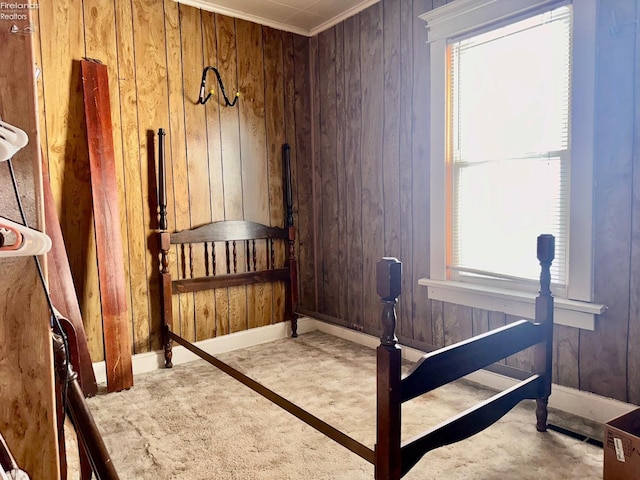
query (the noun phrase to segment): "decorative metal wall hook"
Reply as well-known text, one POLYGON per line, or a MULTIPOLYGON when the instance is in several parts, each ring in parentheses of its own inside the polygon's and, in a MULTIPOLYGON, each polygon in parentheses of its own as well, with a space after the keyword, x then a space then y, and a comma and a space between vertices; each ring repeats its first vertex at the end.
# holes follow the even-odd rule
POLYGON ((228 99, 225 90, 221 77, 216 67, 210 66, 206 66, 203 71, 199 98, 197 104, 205 104, 213 94, 213 90, 212 89, 205 98, 205 93, 206 77, 209 70, 213 70, 215 74, 220 87, 221 92, 225 102, 225 106, 233 107, 236 103, 240 95, 240 92, 236 92, 235 96, 232 102, 228 99))

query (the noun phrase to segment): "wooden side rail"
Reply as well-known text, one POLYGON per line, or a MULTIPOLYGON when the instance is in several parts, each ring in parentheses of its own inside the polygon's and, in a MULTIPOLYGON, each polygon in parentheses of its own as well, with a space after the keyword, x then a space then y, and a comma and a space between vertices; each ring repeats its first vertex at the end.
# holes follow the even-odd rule
POLYGON ((538 397, 543 380, 541 376, 535 375, 514 386, 495 395, 489 399, 451 418, 432 429, 427 431, 402 445, 401 450, 402 463, 401 468, 401 476, 405 475, 425 454, 434 449, 466 439, 487 428, 501 418, 521 401, 527 399, 534 399, 538 397))
POLYGON ((307 424, 359 456, 370 463, 374 463, 374 453, 371 449, 305 410, 229 365, 206 352, 172 332, 170 332, 171 338, 201 358, 229 375, 257 393, 261 395, 307 424))
POLYGON ((402 381, 402 401, 404 402, 458 379, 477 370, 485 367, 542 341, 545 333, 542 324, 534 324, 524 319, 472 338, 441 349, 426 355, 418 362, 402 381))

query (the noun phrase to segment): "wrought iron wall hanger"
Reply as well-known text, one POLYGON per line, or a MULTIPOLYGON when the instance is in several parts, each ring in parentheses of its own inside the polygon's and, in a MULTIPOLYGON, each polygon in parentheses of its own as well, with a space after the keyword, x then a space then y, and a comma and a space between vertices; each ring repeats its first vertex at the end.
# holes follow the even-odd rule
POLYGON ((209 92, 205 98, 205 91, 206 79, 208 71, 212 69, 215 74, 226 106, 233 107, 236 103, 240 95, 240 92, 236 92, 235 96, 232 102, 228 99, 225 90, 224 85, 218 70, 212 66, 206 66, 203 71, 199 98, 197 104, 205 104, 213 94, 214 90, 209 91, 209 92))

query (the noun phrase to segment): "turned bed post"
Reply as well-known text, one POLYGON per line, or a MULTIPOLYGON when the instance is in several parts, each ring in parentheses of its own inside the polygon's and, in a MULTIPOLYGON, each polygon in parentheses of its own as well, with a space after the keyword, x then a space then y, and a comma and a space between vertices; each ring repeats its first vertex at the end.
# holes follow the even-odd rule
POLYGON ((289 298, 287 304, 285 313, 291 320, 292 337, 297 337, 297 318, 295 312, 297 306, 298 296, 297 273, 297 264, 295 254, 295 233, 293 213, 293 205, 292 182, 290 156, 290 146, 286 142, 283 146, 284 179, 286 216, 285 227, 287 231, 288 253, 287 265, 289 269, 289 298))
POLYGON ((163 231, 160 235, 161 263, 161 311, 163 334, 163 342, 166 368, 172 368, 172 342, 170 334, 173 325, 172 308, 172 282, 168 258, 170 246, 170 233, 163 231))
POLYGON ((539 432, 543 432, 547 430, 548 400, 551 393, 552 371, 553 325, 553 314, 554 302, 550 287, 550 267, 555 255, 555 238, 551 235, 540 235, 537 240, 537 257, 541 265, 540 282, 540 290, 535 302, 535 321, 541 324, 544 329, 544 341, 534 346, 534 358, 533 373, 544 376, 544 380, 537 401, 536 416, 537 420, 536 427, 539 432))
POLYGON ((383 332, 381 338, 381 343, 377 350, 377 439, 375 451, 375 480, 399 480, 401 476, 401 390, 401 351, 398 345, 395 333, 396 323, 395 305, 401 292, 401 270, 402 264, 397 259, 385 257, 377 263, 377 292, 383 304, 382 321, 383 332))

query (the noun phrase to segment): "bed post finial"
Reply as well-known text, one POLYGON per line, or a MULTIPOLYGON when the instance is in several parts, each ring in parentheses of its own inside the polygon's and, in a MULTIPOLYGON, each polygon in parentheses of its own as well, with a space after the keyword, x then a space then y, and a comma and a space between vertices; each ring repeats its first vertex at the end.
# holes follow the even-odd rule
POLYGON ((158 194, 159 208, 159 226, 160 230, 165 231, 168 229, 167 212, 166 176, 165 153, 165 130, 161 127, 158 132, 159 141, 158 156, 158 160, 159 190, 158 194))
POLYGON ((383 332, 381 338, 381 344, 387 346, 395 346, 398 341, 395 335, 396 319, 395 306, 397 302, 397 298, 401 293, 401 271, 402 263, 395 258, 391 257, 383 257, 377 264, 377 292, 384 306, 382 316, 382 320, 383 332))
POLYGON ((550 267, 555 255, 555 236, 548 234, 543 234, 537 237, 537 257, 541 265, 540 284, 541 287, 540 294, 545 295, 551 295, 550 284, 550 267))
POLYGON ((293 216, 293 208, 292 185, 291 165, 290 158, 290 145, 286 142, 283 146, 283 157, 284 181, 286 209, 286 226, 288 227, 293 226, 294 221, 293 216))

